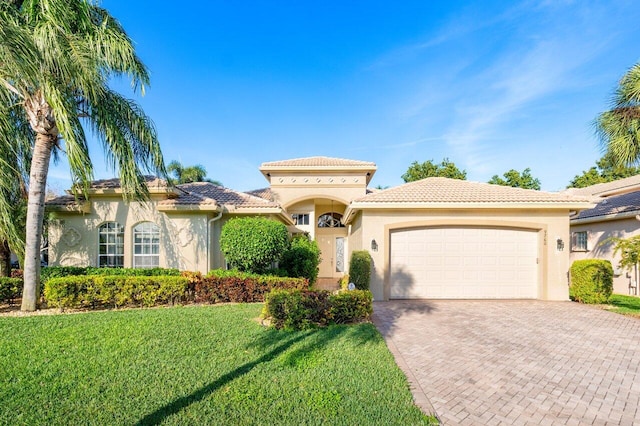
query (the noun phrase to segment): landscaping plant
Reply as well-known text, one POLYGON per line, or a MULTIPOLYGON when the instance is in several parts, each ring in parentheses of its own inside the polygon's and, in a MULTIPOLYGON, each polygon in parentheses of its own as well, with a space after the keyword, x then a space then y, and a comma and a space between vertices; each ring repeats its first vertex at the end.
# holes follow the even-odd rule
POLYGON ((353 282, 356 288, 362 290, 369 290, 370 285, 371 265, 372 261, 369 252, 365 250, 353 251, 351 257, 349 274, 350 282, 353 282))
POLYGON ((289 246, 288 230, 283 223, 262 217, 255 217, 251 218, 232 218, 223 225, 220 240, 220 247, 227 261, 235 268, 241 271, 256 273, 262 273, 268 270, 272 265, 280 260, 282 255, 289 246))
POLYGON ((598 259, 586 259, 574 261, 570 269, 570 283, 569 293, 572 300, 588 304, 595 304, 606 303, 609 299, 612 293, 613 287, 613 269, 610 261, 598 259))

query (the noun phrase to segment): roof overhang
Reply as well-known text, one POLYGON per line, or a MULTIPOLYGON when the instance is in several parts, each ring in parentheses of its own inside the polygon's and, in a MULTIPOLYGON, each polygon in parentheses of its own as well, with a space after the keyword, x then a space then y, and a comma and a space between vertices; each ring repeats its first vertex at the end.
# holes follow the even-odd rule
POLYGON ((222 210, 219 205, 211 204, 203 204, 205 205, 197 204, 181 204, 167 205, 157 204, 157 211, 168 212, 176 211, 183 212, 195 211, 198 212, 218 212, 222 210))
POLYGON ((390 203, 356 202, 352 202, 345 211, 343 222, 346 224, 350 222, 358 211, 367 210, 464 210, 540 210, 538 209, 551 210, 580 211, 593 208, 594 204, 587 202, 513 202, 509 203, 481 202, 475 202, 463 203, 457 202, 436 203, 432 202, 416 203, 404 203, 400 202, 390 203))
POLYGON ((91 201, 77 201, 72 203, 64 204, 50 204, 46 205, 45 209, 47 212, 66 213, 79 213, 86 214, 91 213, 91 201))
POLYGON ((601 222, 620 220, 632 218, 636 218, 640 214, 640 210, 635 210, 626 212, 595 216, 583 218, 579 218, 571 219, 570 224, 573 225, 585 224, 601 222))
POLYGON ((261 166, 259 169, 265 178, 270 182, 271 173, 277 173, 281 172, 292 173, 298 172, 311 173, 324 173, 347 172, 353 173, 355 172, 359 172, 366 175, 366 183, 369 184, 369 183, 378 168, 374 165, 371 166, 367 165, 357 166, 359 165, 353 165, 349 166, 261 166))

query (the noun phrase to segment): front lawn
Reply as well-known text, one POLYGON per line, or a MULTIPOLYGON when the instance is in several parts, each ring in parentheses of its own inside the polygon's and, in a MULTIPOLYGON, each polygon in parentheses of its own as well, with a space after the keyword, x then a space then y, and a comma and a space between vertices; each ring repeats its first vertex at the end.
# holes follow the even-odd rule
POLYGON ((636 316, 640 316, 640 297, 635 296, 631 296, 616 294, 612 294, 610 298, 608 304, 611 306, 606 309, 618 313, 628 315, 636 316))
POLYGON ((95 312, 82 314, 26 317, 0 317, 0 424, 48 425, 59 424, 292 424, 429 424, 431 419, 413 405, 406 378, 397 367, 382 338, 373 325, 335 326, 315 331, 285 332, 266 329, 256 321, 262 304, 245 304, 95 312))

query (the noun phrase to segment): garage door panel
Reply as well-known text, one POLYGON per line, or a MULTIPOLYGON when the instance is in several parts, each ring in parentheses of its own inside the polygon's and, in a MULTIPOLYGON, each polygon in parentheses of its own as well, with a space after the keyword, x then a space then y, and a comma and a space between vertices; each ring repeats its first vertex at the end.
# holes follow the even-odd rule
POLYGON ((391 298, 536 298, 538 293, 537 260, 538 241, 537 232, 524 230, 463 227, 455 228, 443 227, 405 230, 392 232, 390 240, 391 244, 391 298))

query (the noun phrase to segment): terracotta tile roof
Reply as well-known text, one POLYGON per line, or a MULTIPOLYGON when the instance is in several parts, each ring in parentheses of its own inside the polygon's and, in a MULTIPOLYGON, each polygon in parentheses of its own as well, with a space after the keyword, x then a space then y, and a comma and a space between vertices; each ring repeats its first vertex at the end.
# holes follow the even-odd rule
MULTIPOLYGON (((120 178, 112 178, 110 179, 105 179, 93 181, 90 186, 90 189, 96 190, 99 189, 116 189, 120 188, 120 178)), ((168 185, 166 181, 155 176, 148 175, 144 177, 145 181, 148 187, 164 188, 168 185)))
POLYGON ((567 188, 564 192, 576 195, 583 195, 596 196, 605 195, 611 192, 627 192, 636 189, 640 186, 640 175, 636 175, 630 177, 610 182, 598 184, 582 188, 567 188))
POLYGON ((310 157, 262 163, 261 168, 268 168, 272 167, 274 168, 289 167, 293 168, 304 167, 363 167, 374 168, 376 167, 375 163, 371 162, 321 156, 313 156, 315 157, 310 157))
MULTIPOLYGON (((54 197, 46 201, 46 205, 59 206, 65 206, 70 205, 76 203, 76 202, 76 198, 72 195, 62 195, 60 196, 54 197)), ((84 201, 84 198, 80 197, 77 200, 77 201, 82 202, 84 201)))
POLYGON ((273 200, 273 195, 270 188, 268 186, 267 188, 263 188, 249 191, 245 192, 250 195, 251 195, 271 201, 273 200))
POLYGON ((173 199, 164 200, 159 203, 163 205, 180 204, 208 204, 231 205, 241 208, 269 208, 280 207, 277 203, 246 193, 233 190, 207 182, 195 182, 176 186, 182 193, 178 197, 173 199))
MULTIPOLYGON (((194 183, 182 184, 176 186, 176 196, 158 202, 158 205, 163 207, 183 205, 182 206, 190 205, 211 206, 224 205, 233 206, 237 208, 276 208, 280 206, 276 203, 254 195, 233 190, 207 182, 198 182, 194 183)), ((76 199, 71 195, 63 195, 47 201, 46 204, 53 206, 67 206, 76 203, 76 199)), ((119 179, 109 179, 92 182, 91 188, 100 189, 115 189, 119 187, 119 179)), ((153 184, 167 184, 163 181, 156 178, 147 180, 153 184)), ((78 200, 83 201, 82 197, 78 200)))
POLYGON ((640 212, 640 191, 636 191, 630 193, 604 198, 594 208, 582 211, 576 216, 571 219, 572 221, 582 219, 626 213, 631 214, 634 212, 640 212))
POLYGON ((360 203, 523 203, 588 202, 587 197, 578 197, 563 193, 554 193, 460 180, 438 177, 432 177, 391 188, 367 195, 354 201, 360 203))

